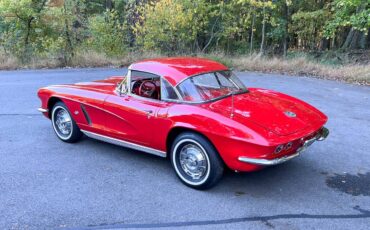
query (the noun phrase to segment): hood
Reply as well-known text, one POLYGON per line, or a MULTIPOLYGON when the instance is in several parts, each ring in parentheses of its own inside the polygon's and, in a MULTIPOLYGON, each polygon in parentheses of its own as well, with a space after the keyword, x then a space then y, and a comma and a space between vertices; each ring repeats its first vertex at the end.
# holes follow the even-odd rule
MULTIPOLYGON (((319 122, 326 123, 326 116, 318 110, 306 103, 297 99, 284 94, 268 90, 251 88, 248 93, 234 95, 234 108, 233 119, 243 124, 243 123, 252 122, 278 135, 289 135, 317 124, 319 122)), ((226 116, 230 117, 232 104, 232 96, 205 105, 208 109, 226 116)))

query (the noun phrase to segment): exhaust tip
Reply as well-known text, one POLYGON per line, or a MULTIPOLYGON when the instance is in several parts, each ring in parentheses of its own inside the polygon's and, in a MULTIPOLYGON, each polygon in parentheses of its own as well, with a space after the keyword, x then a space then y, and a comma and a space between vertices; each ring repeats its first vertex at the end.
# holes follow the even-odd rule
POLYGON ((322 141, 326 139, 328 137, 329 133, 329 129, 325 128, 327 127, 322 127, 322 128, 319 133, 317 138, 315 139, 318 141, 322 141))

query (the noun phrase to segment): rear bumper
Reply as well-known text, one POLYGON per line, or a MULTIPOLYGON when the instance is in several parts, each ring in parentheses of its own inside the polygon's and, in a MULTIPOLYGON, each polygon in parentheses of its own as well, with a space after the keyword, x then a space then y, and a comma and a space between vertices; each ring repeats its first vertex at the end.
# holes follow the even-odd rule
POLYGON ((238 160, 241 162, 256 165, 264 166, 268 166, 280 164, 299 156, 300 154, 312 144, 316 141, 321 141, 325 140, 328 136, 329 134, 329 130, 325 127, 323 127, 318 134, 314 137, 310 139, 305 141, 302 147, 298 148, 296 152, 293 154, 285 156, 278 158, 271 159, 255 158, 251 158, 243 156, 238 157, 238 160))
POLYGON ((329 129, 328 129, 325 127, 323 127, 320 131, 316 139, 318 141, 322 141, 326 139, 328 137, 329 133, 329 129))
POLYGON ((253 164, 257 165, 268 166, 280 164, 292 159, 300 155, 300 152, 297 152, 291 155, 279 158, 271 159, 272 160, 266 159, 251 158, 245 157, 239 157, 238 160, 245 163, 253 164))

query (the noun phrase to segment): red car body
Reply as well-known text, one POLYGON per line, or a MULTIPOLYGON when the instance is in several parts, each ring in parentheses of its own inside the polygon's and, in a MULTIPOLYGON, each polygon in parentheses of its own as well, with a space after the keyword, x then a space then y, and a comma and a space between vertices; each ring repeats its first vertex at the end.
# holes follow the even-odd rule
MULTIPOLYGON (((201 103, 188 103, 179 101, 163 100, 154 100, 130 94, 121 94, 117 89, 117 85, 121 83, 126 76, 118 76, 102 80, 72 84, 48 86, 39 90, 38 95, 41 100, 41 106, 40 110, 46 117, 51 118, 50 110, 57 101, 64 102, 78 126, 88 136, 166 157, 174 138, 178 133, 188 130, 199 133, 204 136, 212 143, 224 162, 230 169, 240 171, 251 171, 259 169, 265 166, 281 163, 298 155, 303 149, 314 141, 325 139, 328 133, 327 129, 323 127, 328 118, 316 108, 296 98, 275 91, 257 88, 248 88, 248 92, 201 103)), ((166 80, 174 87, 185 79, 198 74, 229 69, 225 65, 209 60, 198 58, 165 58, 142 61, 129 66, 129 71, 135 70, 155 74, 166 80)))

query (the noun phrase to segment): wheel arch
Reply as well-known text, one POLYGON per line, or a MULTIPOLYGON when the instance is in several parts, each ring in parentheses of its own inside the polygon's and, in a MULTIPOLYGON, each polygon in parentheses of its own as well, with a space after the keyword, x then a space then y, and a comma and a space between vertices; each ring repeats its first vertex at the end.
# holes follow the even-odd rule
POLYGON ((219 155, 220 155, 217 149, 212 141, 203 133, 199 131, 188 127, 180 126, 175 126, 177 127, 173 127, 169 132, 166 139, 166 148, 167 156, 169 156, 173 141, 177 138, 176 137, 182 133, 186 132, 190 132, 195 133, 202 136, 203 137, 212 145, 218 154, 219 155))
POLYGON ((53 110, 54 105, 58 102, 62 102, 64 101, 60 98, 55 96, 53 96, 49 98, 47 103, 48 113, 49 118, 51 118, 52 108, 53 110))

